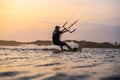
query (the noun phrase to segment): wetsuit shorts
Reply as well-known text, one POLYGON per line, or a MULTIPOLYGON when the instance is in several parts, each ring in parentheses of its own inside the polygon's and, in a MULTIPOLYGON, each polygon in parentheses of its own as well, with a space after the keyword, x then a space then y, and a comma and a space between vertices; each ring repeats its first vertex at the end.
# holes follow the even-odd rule
POLYGON ((60 41, 56 43, 53 44, 60 46, 65 46, 67 44, 64 42, 60 41))

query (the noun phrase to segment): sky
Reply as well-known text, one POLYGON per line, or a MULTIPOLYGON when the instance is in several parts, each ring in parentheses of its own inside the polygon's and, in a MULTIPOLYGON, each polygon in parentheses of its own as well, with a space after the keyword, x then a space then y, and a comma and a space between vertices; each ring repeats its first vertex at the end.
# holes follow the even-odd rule
POLYGON ((83 40, 99 42, 120 42, 120 36, 119 38, 120 30, 120 8, 119 3, 120 5, 120 0, 0 0, 0 40, 7 40, 26 41, 45 40, 51 40, 53 30, 56 25, 62 26, 67 20, 68 22, 69 23, 65 26, 68 27, 76 20, 79 19, 79 23, 78 21, 71 29, 72 30, 76 28, 78 29, 73 33, 72 34, 68 33, 63 34, 62 39, 63 40, 83 40))

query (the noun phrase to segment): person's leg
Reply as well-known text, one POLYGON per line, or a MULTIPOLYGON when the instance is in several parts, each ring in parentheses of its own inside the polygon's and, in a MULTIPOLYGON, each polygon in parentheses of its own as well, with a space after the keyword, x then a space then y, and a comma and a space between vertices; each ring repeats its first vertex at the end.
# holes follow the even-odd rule
POLYGON ((64 50, 62 45, 61 47, 60 45, 61 50, 63 51, 64 50))
POLYGON ((73 51, 73 49, 66 43, 62 41, 61 42, 60 40, 59 45, 62 51, 63 49, 64 51, 63 46, 65 46, 69 49, 73 51))
POLYGON ((65 44, 68 49, 73 50, 67 43, 65 44))

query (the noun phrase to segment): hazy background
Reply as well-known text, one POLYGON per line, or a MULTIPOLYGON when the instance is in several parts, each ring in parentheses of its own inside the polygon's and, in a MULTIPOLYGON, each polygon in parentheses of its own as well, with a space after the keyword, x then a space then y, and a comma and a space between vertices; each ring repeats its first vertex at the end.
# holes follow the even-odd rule
POLYGON ((101 42, 105 41, 116 42, 114 41, 120 42, 120 36, 119 38, 120 30, 120 0, 0 0, 0 40, 9 40, 26 41, 45 40, 51 40, 52 32, 53 31, 55 26, 58 25, 62 26, 64 23, 70 19, 68 26, 77 19, 80 19, 79 22, 71 29, 78 28, 76 32, 72 34, 67 33, 61 38, 64 40, 68 39, 79 40, 83 40, 101 42), (73 15, 72 19, 69 18, 73 15))

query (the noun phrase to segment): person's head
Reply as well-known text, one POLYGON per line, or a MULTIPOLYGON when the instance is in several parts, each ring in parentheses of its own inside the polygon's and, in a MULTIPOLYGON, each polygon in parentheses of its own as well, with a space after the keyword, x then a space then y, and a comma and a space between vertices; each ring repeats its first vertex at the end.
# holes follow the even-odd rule
POLYGON ((60 26, 56 26, 55 29, 58 30, 60 29, 60 26))

